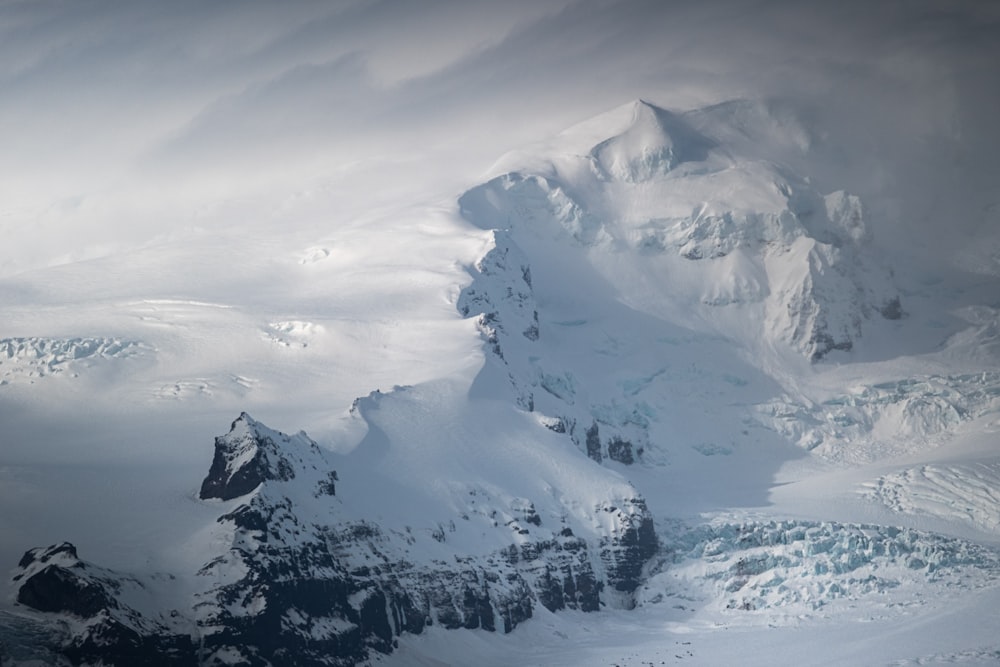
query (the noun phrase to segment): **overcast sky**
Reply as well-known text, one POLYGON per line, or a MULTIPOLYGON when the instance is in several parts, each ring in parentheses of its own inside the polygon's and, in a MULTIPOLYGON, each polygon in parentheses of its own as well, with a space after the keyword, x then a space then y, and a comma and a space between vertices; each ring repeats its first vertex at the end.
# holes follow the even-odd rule
POLYGON ((502 153, 639 96, 671 109, 686 109, 739 97, 780 101, 802 118, 814 140, 815 177, 831 189, 845 187, 867 198, 881 240, 916 239, 915 249, 974 260, 979 271, 1000 273, 997 113, 1000 109, 1000 3, 956 0, 843 1, 727 0, 720 1, 616 0, 483 1, 451 0, 260 1, 0 0, 0 229, 9 241, 0 253, 0 275, 50 262, 71 243, 142 242, 174 226, 209 223, 197 211, 246 197, 278 200, 306 186, 350 187, 353 208, 363 208, 366 187, 373 202, 471 186, 502 153), (76 239, 54 245, 39 238, 76 239))

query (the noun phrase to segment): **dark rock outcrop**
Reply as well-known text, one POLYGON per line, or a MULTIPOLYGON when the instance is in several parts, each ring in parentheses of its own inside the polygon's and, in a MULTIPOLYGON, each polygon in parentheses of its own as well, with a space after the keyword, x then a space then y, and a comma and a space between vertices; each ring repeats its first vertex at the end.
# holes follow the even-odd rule
POLYGON ((899 296, 894 296, 884 303, 879 312, 885 319, 892 320, 898 320, 903 318, 906 314, 902 307, 899 296))
POLYGON ((142 585, 130 577, 88 564, 78 558, 76 549, 72 544, 65 542, 51 547, 30 549, 19 562, 19 572, 13 578, 18 584, 16 600, 20 604, 40 612, 67 615, 77 619, 66 635, 57 639, 55 648, 73 664, 99 664, 111 666, 157 666, 197 664, 195 646, 190 635, 176 632, 158 619, 151 618, 121 600, 127 589, 142 589, 142 585))
POLYGON ((92 617, 107 608, 113 608, 117 606, 114 598, 108 595, 104 588, 78 576, 69 569, 55 565, 50 565, 26 579, 18 590, 17 602, 43 612, 66 612, 82 618, 92 617))
POLYGON ((13 578, 20 583, 16 597, 18 603, 43 612, 63 612, 82 618, 90 618, 103 610, 117 607, 113 592, 108 590, 108 584, 89 576, 83 563, 79 560, 76 549, 71 543, 66 542, 46 548, 35 548, 26 552, 17 565, 22 571, 13 578))
MULTIPOLYGON (((491 511, 494 529, 510 531, 511 544, 491 553, 453 553, 447 560, 427 559, 411 563, 401 545, 416 537, 389 532, 368 520, 343 518, 343 502, 333 485, 339 479, 329 455, 303 434, 292 437, 273 431, 243 413, 227 434, 216 439, 212 472, 203 487, 203 498, 244 498, 217 519, 227 542, 198 573, 187 573, 196 590, 189 609, 166 610, 142 580, 82 562, 69 543, 26 552, 16 577, 18 602, 39 612, 82 618, 53 647, 74 664, 139 665, 299 665, 305 667, 346 667, 392 651, 401 633, 416 634, 433 625, 508 633, 534 615, 535 607, 597 611, 606 603, 602 595, 614 590, 616 605, 638 587, 643 568, 657 546, 651 518, 642 499, 630 498, 593 508, 605 530, 602 540, 584 540, 565 525, 549 525, 529 498, 517 498, 491 511)), ((422 536, 436 550, 449 543, 444 527, 439 535, 422 536)))
POLYGON ((601 443, 599 433, 599 427, 595 420, 592 426, 586 430, 586 451, 588 456, 592 459, 598 462, 602 462, 601 443))
POLYGON ((214 457, 209 472, 202 485, 199 497, 203 499, 213 499, 230 500, 250 493, 266 480, 287 481, 294 478, 294 468, 276 439, 288 442, 289 437, 266 429, 244 412, 232 425, 229 435, 216 437, 214 457))
POLYGON ((608 457, 625 465, 630 465, 635 462, 635 458, 632 445, 629 441, 617 436, 611 439, 608 444, 608 457))
POLYGON ((602 541, 601 557, 607 567, 608 583, 621 593, 631 593, 642 583, 644 567, 659 549, 652 518, 648 511, 644 500, 639 497, 626 500, 629 510, 609 507, 605 510, 616 514, 621 527, 615 534, 602 541))

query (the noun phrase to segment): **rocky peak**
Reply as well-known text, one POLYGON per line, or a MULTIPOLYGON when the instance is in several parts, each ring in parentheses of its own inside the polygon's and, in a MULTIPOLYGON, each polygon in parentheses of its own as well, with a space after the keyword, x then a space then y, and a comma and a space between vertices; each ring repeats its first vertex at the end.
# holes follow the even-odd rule
POLYGON ((95 580, 84 564, 78 557, 75 546, 67 541, 57 545, 35 548, 26 552, 17 565, 21 571, 12 578, 19 584, 16 600, 21 604, 44 612, 63 612, 86 618, 94 615, 103 609, 114 604, 113 599, 99 582, 95 580))
POLYGON ((229 432, 223 436, 216 437, 214 457, 208 474, 203 482, 199 496, 202 500, 213 499, 229 500, 252 493, 263 482, 269 480, 290 481, 296 474, 294 462, 297 454, 307 450, 318 454, 319 447, 303 433, 289 436, 267 428, 244 412, 232 424, 229 432))
POLYGON ((27 570, 51 564, 56 564, 66 567, 73 567, 79 565, 79 561, 76 548, 72 543, 64 542, 63 543, 45 548, 40 547, 28 550, 18 563, 18 567, 27 570))
POLYGON ((52 647, 20 646, 21 651, 45 659, 47 665, 53 657, 49 649, 57 650, 74 664, 100 664, 109 666, 197 664, 194 646, 188 633, 178 627, 178 616, 157 608, 159 601, 148 585, 155 582, 141 583, 133 577, 85 562, 78 557, 76 547, 67 541, 57 545, 31 549, 23 555, 13 580, 17 586, 16 603, 34 611, 52 614, 65 621, 53 627, 52 647))
MULTIPOLYGON (((630 597, 640 581, 635 576, 658 547, 651 516, 640 498, 620 497, 593 510, 602 528, 589 540, 579 539, 566 525, 548 526, 531 499, 516 498, 507 503, 484 492, 471 495, 497 532, 510 540, 506 548, 475 554, 456 549, 446 561, 429 555, 448 550, 452 533, 477 520, 475 511, 467 507, 450 520, 429 514, 424 521, 438 528, 432 532, 397 530, 356 515, 359 499, 348 490, 334 500, 331 493, 303 493, 327 470, 319 457, 291 465, 296 476, 285 484, 268 483, 218 520, 231 534, 231 546, 207 563, 200 573, 211 586, 197 595, 197 622, 202 631, 200 641, 206 656, 259 656, 277 663, 291 656, 301 665, 352 665, 393 649, 395 637, 404 632, 419 633, 429 625, 508 632, 533 615, 536 603, 552 610, 568 608, 595 611, 603 604, 602 591, 614 592, 615 600, 630 597)), ((525 286, 530 282, 513 256, 502 251, 492 259, 517 273, 525 286)), ((270 439, 287 447, 293 439, 271 431, 270 439)), ((348 469, 344 475, 363 474, 362 470, 348 469)), ((369 420, 362 407, 357 414, 369 420)), ((378 396, 389 402, 393 394, 378 396)))

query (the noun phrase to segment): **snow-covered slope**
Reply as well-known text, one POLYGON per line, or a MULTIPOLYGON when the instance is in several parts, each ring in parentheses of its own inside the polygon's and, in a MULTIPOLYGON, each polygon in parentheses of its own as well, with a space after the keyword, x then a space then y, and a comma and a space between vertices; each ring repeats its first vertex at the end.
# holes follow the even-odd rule
POLYGON ((505 173, 465 194, 460 201, 465 216, 484 228, 510 229, 517 239, 570 239, 599 276, 619 291, 619 299, 636 309, 700 330, 725 334, 768 362, 787 347, 815 361, 836 350, 851 350, 865 331, 883 319, 896 320, 905 314, 887 268, 865 250, 871 236, 860 200, 846 192, 818 193, 806 178, 762 157, 750 142, 729 146, 722 143, 735 128, 763 122, 758 108, 735 108, 716 140, 704 115, 674 114, 638 100, 565 132, 558 142, 559 153, 545 160, 512 154, 498 164, 505 173))
MULTIPOLYGON (((636 100, 500 160, 486 179, 446 205, 403 208, 317 232, 306 222, 279 236, 267 224, 206 234, 197 252, 177 243, 17 277, 17 287, 39 283, 40 304, 12 308, 13 335, 0 341, 0 392, 28 407, 25 416, 9 411, 15 461, 31 461, 34 411, 54 398, 87 406, 72 415, 80 458, 101 450, 107 427, 88 414, 132 425, 116 439, 119 457, 154 445, 169 467, 171 493, 145 496, 116 478, 110 497, 134 500, 141 508, 97 507, 127 520, 120 532, 98 521, 77 529, 72 485, 41 495, 26 466, 0 470, 12 490, 46 508, 57 529, 16 523, 11 535, 55 547, 31 549, 12 575, 11 606, 0 619, 0 645, 17 660, 62 654, 72 661, 121 664, 170 651, 176 664, 354 664, 368 660, 469 662, 436 641, 444 628, 490 652, 481 633, 530 633, 538 652, 519 648, 526 664, 549 662, 564 637, 564 616, 596 636, 615 635, 628 612, 652 624, 658 617, 705 638, 717 627, 818 627, 863 609, 884 623, 899 624, 928 598, 990 600, 998 589, 996 413, 1000 407, 996 304, 982 302, 988 288, 959 293, 946 284, 902 282, 871 248, 878 225, 859 198, 842 190, 820 191, 807 174, 813 135, 792 117, 760 102, 739 101, 683 113, 636 100), (173 270, 175 292, 112 278, 130 261, 150 274, 173 270), (211 440, 220 420, 241 411, 228 433, 211 440), (309 428, 288 436, 262 422, 309 428)), ((988 629, 975 635, 975 657, 1000 649, 988 629)), ((569 647, 562 663, 589 664, 569 647)))

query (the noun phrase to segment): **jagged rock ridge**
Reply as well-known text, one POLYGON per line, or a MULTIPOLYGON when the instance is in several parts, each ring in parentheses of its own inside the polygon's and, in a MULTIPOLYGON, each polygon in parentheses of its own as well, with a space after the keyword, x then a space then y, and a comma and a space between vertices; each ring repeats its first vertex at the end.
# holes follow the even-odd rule
POLYGON ((147 581, 81 562, 71 544, 28 551, 16 576, 19 604, 45 614, 77 618, 57 648, 74 662, 102 660, 106 664, 243 664, 354 665, 375 653, 390 653, 399 633, 419 633, 428 625, 507 632, 532 616, 534 608, 596 610, 604 604, 605 593, 629 596, 640 583, 642 568, 658 548, 652 520, 643 500, 635 495, 594 509, 617 527, 595 543, 576 535, 567 524, 547 531, 532 502, 516 503, 505 525, 493 520, 496 530, 510 535, 508 547, 484 554, 454 553, 449 560, 406 557, 409 549, 422 539, 445 544, 447 528, 434 535, 398 534, 367 520, 349 518, 335 484, 351 473, 334 464, 333 456, 302 433, 291 437, 268 428, 244 412, 216 442, 212 468, 202 487, 202 499, 222 504, 217 531, 228 547, 207 557, 200 572, 176 574, 196 583, 189 609, 159 609, 147 581), (142 610, 125 603, 144 590, 142 610))
MULTIPOLYGON (((201 487, 199 497, 205 500, 214 498, 228 500, 246 495, 268 480, 288 481, 295 478, 295 469, 289 458, 295 450, 289 437, 266 428, 244 412, 232 425, 229 434, 216 438, 214 456, 211 468, 201 487)), ((305 443, 312 456, 321 456, 317 444, 301 433, 294 438, 305 443)))

